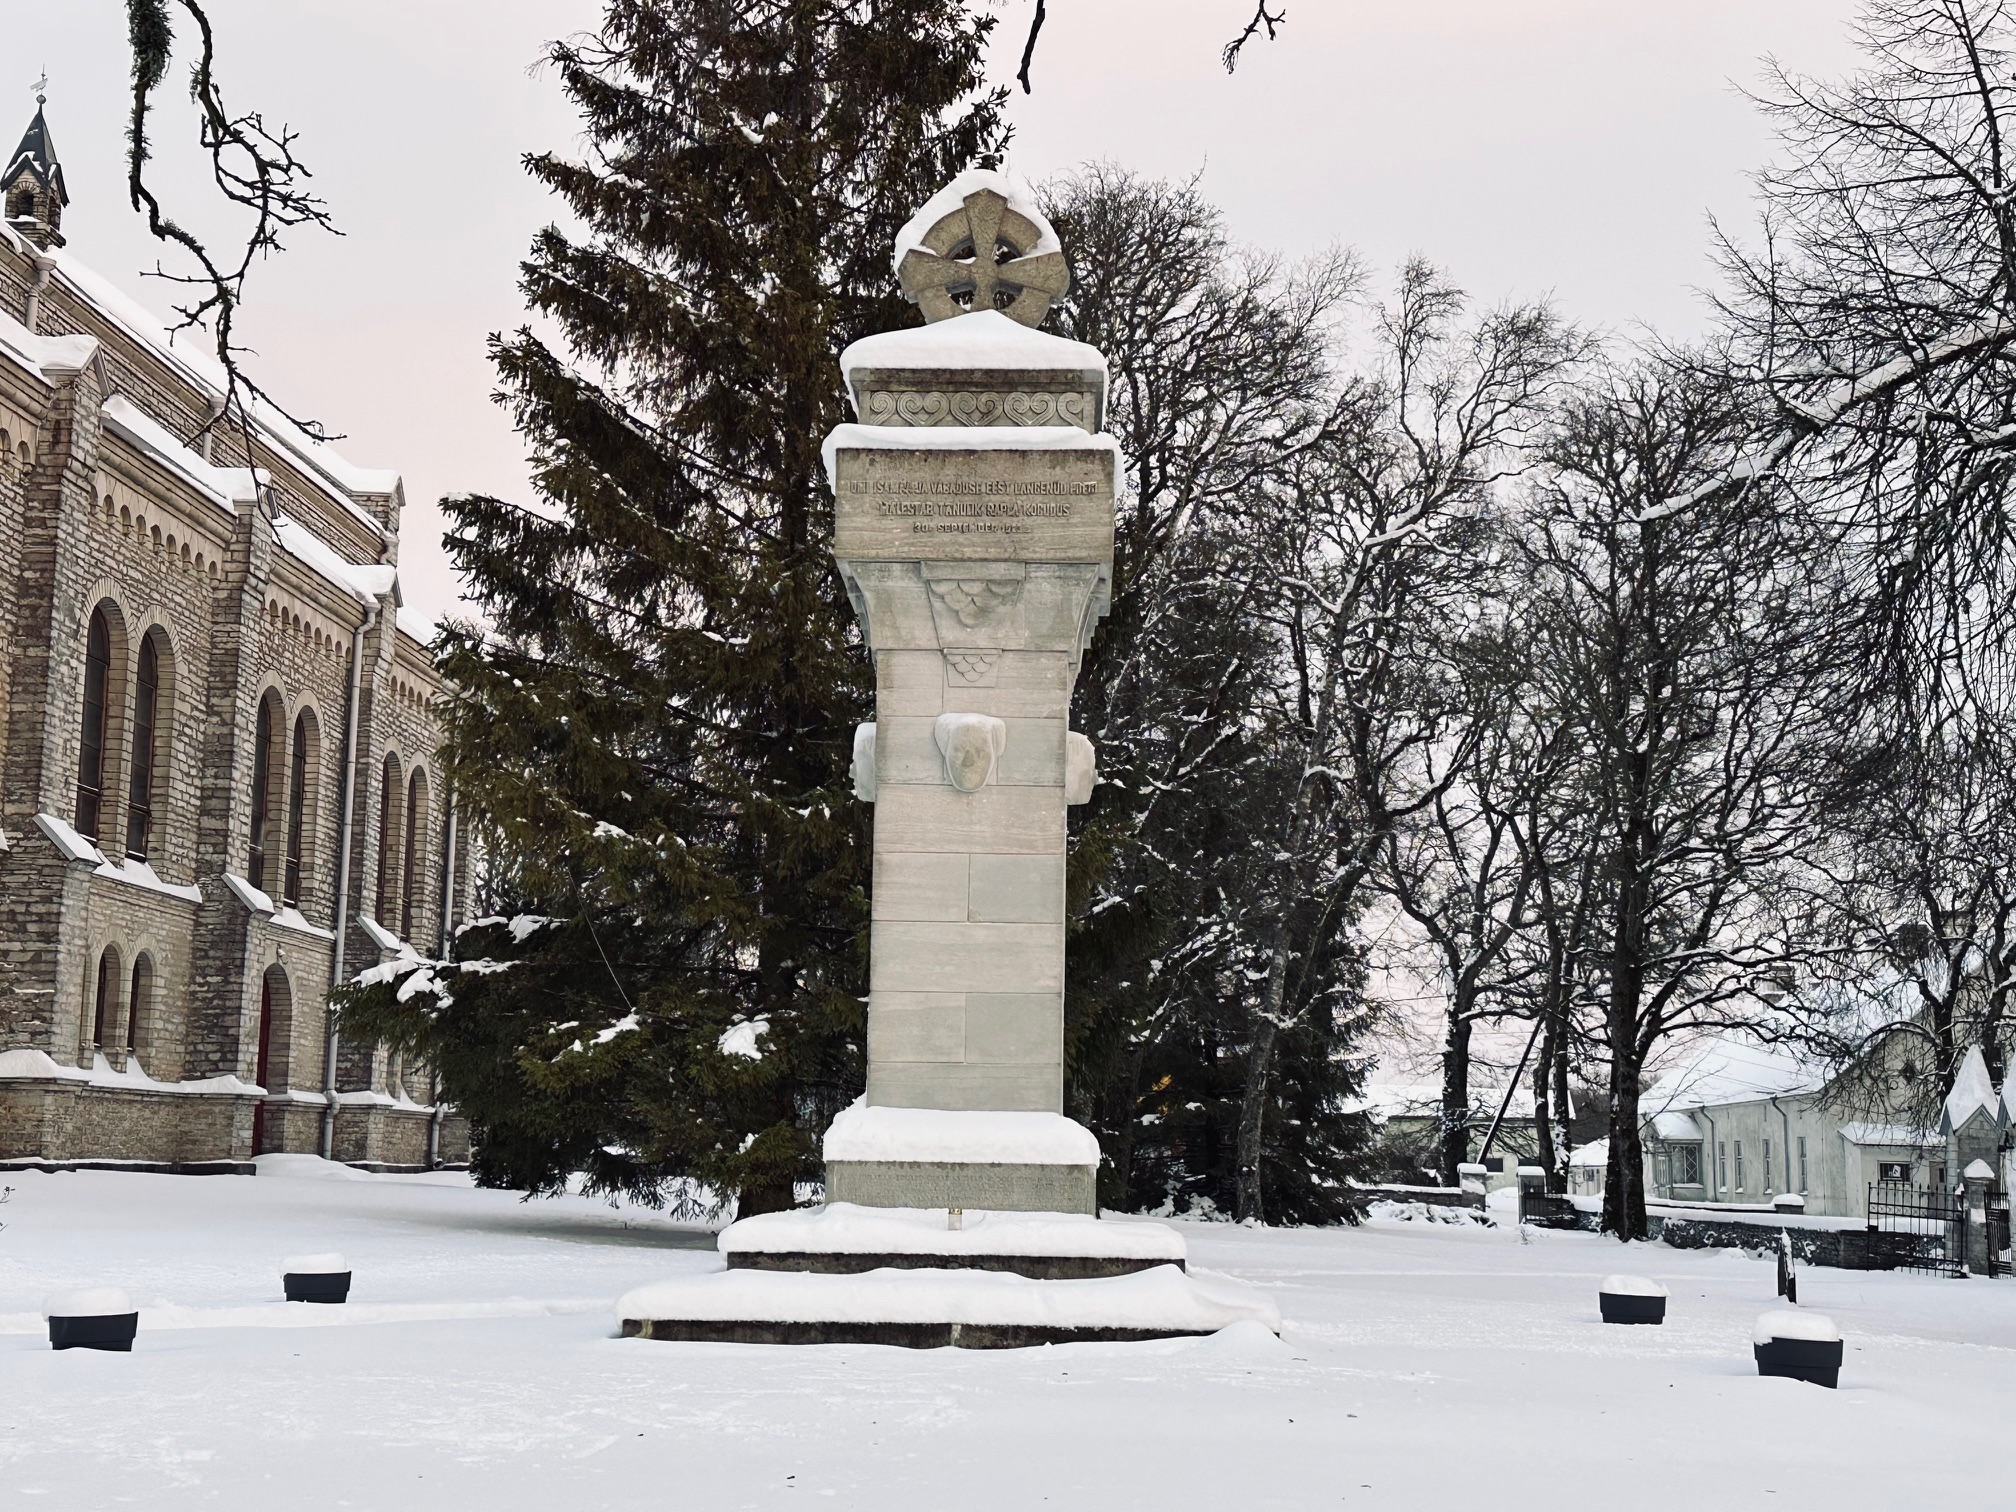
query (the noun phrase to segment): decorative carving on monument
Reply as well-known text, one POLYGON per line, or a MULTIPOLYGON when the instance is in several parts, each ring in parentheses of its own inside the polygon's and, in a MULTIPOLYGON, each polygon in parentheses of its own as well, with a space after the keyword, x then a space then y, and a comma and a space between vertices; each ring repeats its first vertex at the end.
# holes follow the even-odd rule
POLYGON ((1067 805, 1077 806, 1089 802, 1098 779, 1096 750, 1089 738, 1078 731, 1066 731, 1066 762, 1065 791, 1067 805))
POLYGON ((862 422, 888 426, 1037 426, 1070 425, 1090 430, 1095 408, 1095 396, 1088 390, 1060 392, 869 389, 860 394, 862 422))
POLYGON ((861 801, 871 803, 876 801, 878 783, 876 759, 877 724, 873 720, 857 724, 853 738, 850 777, 855 797, 861 801))
POLYGON ((932 593, 951 609, 963 626, 971 628, 979 624, 996 610, 1011 605, 1020 593, 1024 579, 1019 572, 1012 577, 993 576, 929 577, 928 582, 932 593))
POLYGON ((947 685, 971 687, 995 687, 1001 655, 1000 650, 988 648, 946 648, 943 653, 947 669, 947 685))
POLYGON ((1007 729, 1004 720, 984 714, 965 712, 948 712, 938 716, 934 726, 934 738, 945 760, 948 778, 954 788, 965 793, 976 792, 991 779, 999 756, 1005 748, 1007 729))
POLYGON ((897 270, 903 293, 932 323, 976 311, 999 309, 1023 325, 1039 326, 1053 301, 1069 290, 1069 269, 1060 250, 1039 250, 1049 230, 1012 206, 1004 195, 984 187, 966 195, 958 208, 942 216, 903 256, 897 270))

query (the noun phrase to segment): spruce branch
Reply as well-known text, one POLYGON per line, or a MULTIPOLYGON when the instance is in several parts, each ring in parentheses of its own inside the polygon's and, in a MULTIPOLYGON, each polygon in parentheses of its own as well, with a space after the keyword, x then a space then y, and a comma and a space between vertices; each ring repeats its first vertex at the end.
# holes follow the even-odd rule
POLYGON ((180 322, 173 329, 208 328, 226 377, 225 401, 197 434, 201 434, 226 415, 235 415, 242 427, 251 402, 263 403, 317 440, 334 439, 320 424, 291 415, 244 370, 233 331, 253 263, 282 249, 281 232, 305 225, 339 234, 324 202, 306 187, 311 173, 295 154, 296 133, 286 127, 270 128, 259 111, 234 114, 225 106, 215 67, 215 36, 200 0, 127 0, 133 88, 128 137, 128 183, 131 206, 146 215, 151 235, 190 254, 201 271, 181 275, 157 266, 153 275, 191 290, 189 302, 174 306, 180 322), (213 182, 226 201, 252 211, 254 218, 242 248, 223 255, 164 211, 145 174, 153 155, 148 123, 155 93, 168 73, 175 41, 173 11, 179 8, 196 27, 200 45, 190 73, 190 97, 199 111, 198 143, 209 157, 213 182))

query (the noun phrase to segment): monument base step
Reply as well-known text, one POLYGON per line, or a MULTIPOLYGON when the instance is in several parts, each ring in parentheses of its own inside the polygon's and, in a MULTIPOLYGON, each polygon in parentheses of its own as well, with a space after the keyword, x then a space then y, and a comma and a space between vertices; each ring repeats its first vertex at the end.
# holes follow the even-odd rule
POLYGON ((1126 1220, 1102 1220, 1079 1213, 965 1210, 956 1229, 948 1209, 871 1207, 835 1201, 822 1208, 766 1214, 733 1224, 721 1234, 717 1244, 731 1269, 856 1274, 885 1269, 962 1269, 1008 1272, 1036 1280, 1086 1279, 1126 1275, 1167 1264, 1183 1270, 1187 1251, 1181 1235, 1160 1224, 1126 1220))
POLYGON ((1264 1293, 1228 1278, 1186 1273, 1169 1264, 1126 1275, 1096 1279, 1043 1280, 982 1270, 891 1269, 853 1275, 737 1269, 679 1278, 638 1288, 617 1304, 623 1335, 674 1341, 794 1344, 869 1343, 914 1347, 1012 1348, 1063 1342, 1121 1342, 1211 1334, 1237 1323, 1258 1322, 1278 1334, 1279 1312, 1264 1293))
POLYGON ((1088 1328, 1004 1325, 831 1322, 720 1322, 693 1320, 625 1320, 622 1325, 623 1335, 672 1342, 726 1343, 770 1345, 861 1344, 920 1349, 946 1348, 1005 1349, 1088 1342, 1144 1342, 1166 1338, 1206 1336, 1218 1330, 1088 1328))
POLYGON ((823 1139, 827 1200, 883 1208, 958 1209, 1096 1215, 1096 1174, 1101 1158, 1097 1139, 1083 1126, 1054 1112, 899 1107, 856 1102, 837 1116, 823 1139))

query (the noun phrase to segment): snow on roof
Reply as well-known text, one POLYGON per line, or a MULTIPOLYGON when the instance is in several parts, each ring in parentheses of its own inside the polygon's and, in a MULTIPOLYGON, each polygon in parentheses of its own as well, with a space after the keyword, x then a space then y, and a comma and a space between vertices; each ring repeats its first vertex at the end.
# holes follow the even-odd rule
POLYGON ((227 514, 236 514, 236 504, 256 502, 259 485, 267 479, 263 470, 215 468, 124 395, 112 395, 103 402, 102 413, 111 430, 186 482, 227 514))
POLYGON ((1641 1106, 1653 1114, 1749 1101, 1818 1089, 1823 1079, 1817 1070, 1789 1050, 1720 1036, 1706 1043, 1689 1059, 1668 1072, 1642 1094, 1641 1106))
POLYGON ((276 540, 282 549, 334 585, 367 605, 377 602, 384 594, 396 591, 397 567, 387 564, 354 564, 345 560, 304 526, 284 516, 276 516, 271 523, 276 540))
POLYGON ((989 189, 1002 196, 1013 210, 1030 220, 1040 233, 1035 245, 1024 250, 1024 256, 1061 251, 1061 241, 1040 207, 1032 189, 1018 177, 997 170, 969 169, 957 175, 926 202, 897 233, 892 256, 892 269, 897 269, 910 250, 927 250, 924 240, 939 220, 963 208, 966 196, 989 189))
POLYGON ((1849 1144, 1859 1146, 1898 1146, 1916 1148, 1936 1147, 1944 1143, 1943 1137, 1924 1130, 1905 1125, 1864 1122, 1853 1122, 1843 1126, 1840 1131, 1841 1138, 1849 1144))
POLYGON ((1609 1153, 1608 1140, 1597 1140, 1578 1147, 1570 1152, 1568 1163, 1570 1167, 1607 1167, 1609 1153))
POLYGON ((1103 386, 1109 369, 1104 355, 1097 347, 1025 326, 999 311, 985 310, 921 326, 882 332, 856 340, 843 351, 839 364, 850 380, 857 369, 995 369, 1097 373, 1103 386))
POLYGON ((430 646, 440 629, 436 621, 414 609, 402 606, 396 612, 396 627, 423 646, 430 646))
POLYGON ((1653 1115, 1650 1122, 1655 1139, 1671 1143, 1700 1142, 1705 1137, 1701 1128, 1691 1114, 1683 1111, 1667 1109, 1653 1115))
POLYGON ((1954 1084, 1944 1103, 1940 1128, 1941 1134, 1948 1134, 1962 1127, 1979 1112, 1993 1121, 1997 1120, 2000 1103, 1981 1048, 1978 1044, 1967 1051, 1957 1072, 1954 1084))
POLYGON ((46 381, 53 372, 78 371, 91 360, 99 345, 95 338, 79 335, 46 337, 33 334, 24 325, 0 311, 0 354, 10 358, 33 375, 46 381))
MULTIPOLYGON (((228 376, 213 354, 192 341, 177 341, 180 332, 170 332, 158 317, 66 249, 54 249, 57 275, 83 300, 149 350, 199 390, 219 399, 228 389, 228 376)), ((355 467, 324 443, 315 442, 269 403, 254 401, 250 411, 263 437, 302 463, 308 479, 357 520, 381 536, 386 533, 383 527, 348 494, 388 494, 399 486, 396 472, 355 467)))

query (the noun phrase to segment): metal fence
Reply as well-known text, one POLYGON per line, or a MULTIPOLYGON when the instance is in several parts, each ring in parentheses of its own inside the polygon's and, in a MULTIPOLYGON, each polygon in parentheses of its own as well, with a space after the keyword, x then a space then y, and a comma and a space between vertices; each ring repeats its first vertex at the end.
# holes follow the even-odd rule
POLYGON ((1934 1274, 1965 1275, 1965 1202, 1959 1194, 1895 1183, 1875 1183, 1868 1186, 1868 1220, 1872 1233, 1897 1237, 1882 1244, 1884 1267, 1934 1274))

